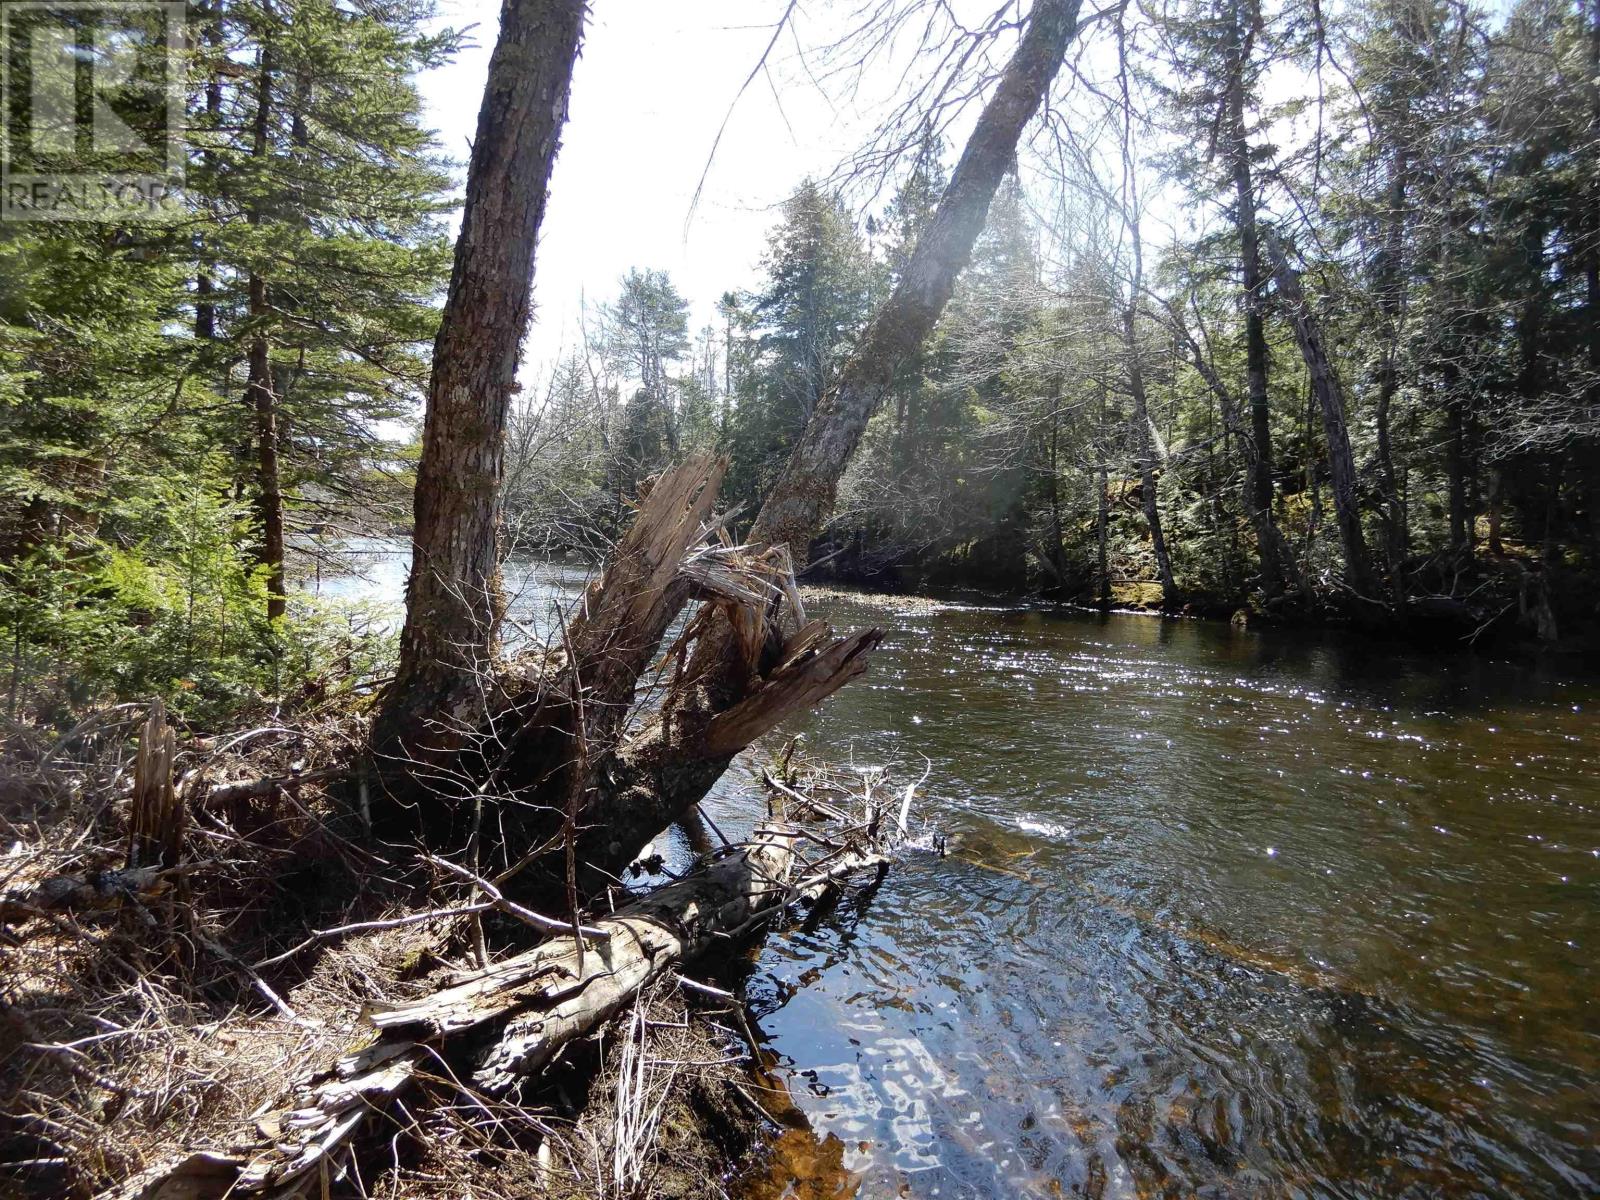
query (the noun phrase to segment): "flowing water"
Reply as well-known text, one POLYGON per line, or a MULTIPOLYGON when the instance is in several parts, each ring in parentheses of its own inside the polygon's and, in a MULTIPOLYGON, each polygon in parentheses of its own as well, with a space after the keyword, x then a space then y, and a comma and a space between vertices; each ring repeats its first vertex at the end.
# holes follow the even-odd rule
MULTIPOLYGON (((817 928, 769 939, 748 982, 762 1028, 796 1073, 796 1097, 821 1131, 838 1136, 864 1196, 1583 1196, 1600 1194, 1600 686, 1514 660, 1430 655, 1330 635, 1253 633, 1211 623, 1042 613, 991 607, 830 598, 815 607, 839 627, 882 626, 888 635, 869 672, 800 724, 816 757, 931 770, 919 814, 949 834, 949 857, 915 854, 817 928)), ((751 804, 732 772, 711 805, 719 825, 751 804)), ((572 580, 555 576, 529 590, 542 603, 572 580)))

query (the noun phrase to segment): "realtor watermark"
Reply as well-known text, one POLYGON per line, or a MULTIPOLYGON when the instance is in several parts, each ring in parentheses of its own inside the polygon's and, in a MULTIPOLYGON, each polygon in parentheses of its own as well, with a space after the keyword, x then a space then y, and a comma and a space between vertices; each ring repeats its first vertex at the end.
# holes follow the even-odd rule
POLYGON ((184 59, 186 4, 161 0, 0 0, 0 220, 162 221, 180 215, 186 161, 184 59))

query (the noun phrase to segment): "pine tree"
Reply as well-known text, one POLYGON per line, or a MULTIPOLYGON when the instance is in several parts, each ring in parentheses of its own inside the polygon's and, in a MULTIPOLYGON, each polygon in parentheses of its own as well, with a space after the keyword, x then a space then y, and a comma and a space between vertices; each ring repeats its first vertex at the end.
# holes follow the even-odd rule
POLYGON ((327 0, 221 0, 206 16, 207 33, 194 54, 203 98, 195 114, 190 187, 205 218, 192 245, 196 319, 214 387, 241 397, 235 434, 240 485, 256 506, 274 616, 283 612, 285 540, 346 515, 364 497, 367 470, 387 454, 378 431, 383 424, 409 415, 426 378, 426 356, 450 259, 441 219, 450 206, 450 178, 422 118, 413 76, 448 59, 457 35, 428 33, 432 4, 401 0, 349 9, 327 0))
POLYGON ((730 493, 747 502, 757 499, 815 409, 866 318, 873 266, 841 201, 807 180, 789 197, 769 238, 763 265, 765 284, 744 302, 754 336, 730 439, 736 465, 729 484, 730 493))

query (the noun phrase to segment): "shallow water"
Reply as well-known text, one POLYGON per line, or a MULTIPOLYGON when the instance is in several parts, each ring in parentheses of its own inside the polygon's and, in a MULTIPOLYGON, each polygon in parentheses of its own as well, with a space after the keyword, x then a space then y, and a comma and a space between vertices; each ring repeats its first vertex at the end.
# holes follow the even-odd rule
MULTIPOLYGON (((748 984, 764 1030, 798 1073, 794 1092, 821 1131, 839 1136, 865 1196, 1574 1196, 1600 1193, 1600 965, 1600 802, 1599 687, 1513 661, 1423 655, 1337 636, 1255 633, 1207 623, 871 601, 830 598, 818 610, 842 628, 878 624, 888 633, 869 673, 799 725, 820 758, 932 768, 920 815, 950 833, 950 857, 910 856, 873 895, 845 905, 817 929, 768 940, 748 984)), ((579 580, 571 571, 510 571, 525 624, 579 580)), ((719 824, 751 809, 735 772, 711 803, 719 824)))
POLYGON ((1306 634, 1264 635, 1208 623, 842 602, 825 606, 836 625, 881 624, 889 634, 870 671, 804 724, 816 754, 933 768, 922 814, 953 834, 951 858, 915 857, 897 867, 863 910, 768 944, 751 985, 765 1030, 812 1086, 797 1093, 819 1127, 845 1140, 868 1195, 1566 1196, 1600 1191, 1600 1033, 1596 1002, 1600 932, 1600 690, 1505 661, 1412 656, 1388 646, 1306 634))

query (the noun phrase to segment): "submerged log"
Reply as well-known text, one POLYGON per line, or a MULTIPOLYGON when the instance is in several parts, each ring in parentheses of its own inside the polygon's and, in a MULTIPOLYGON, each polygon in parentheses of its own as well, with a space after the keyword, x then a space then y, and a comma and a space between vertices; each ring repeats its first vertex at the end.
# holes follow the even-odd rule
POLYGON ((374 1116, 383 1113, 423 1075, 457 1053, 462 1043, 478 1048, 459 1074, 479 1090, 499 1094, 550 1062, 562 1047, 595 1031, 634 1000, 640 990, 672 968, 749 933, 802 898, 818 899, 853 872, 884 862, 872 838, 861 829, 837 842, 784 825, 761 829, 748 845, 730 847, 699 872, 647 895, 594 924, 607 938, 578 945, 570 935, 552 939, 412 1003, 393 1007, 369 1006, 362 1018, 376 1033, 371 1043, 299 1081, 286 1104, 258 1123, 259 1136, 225 1149, 197 1149, 142 1173, 104 1195, 124 1200, 217 1200, 228 1195, 293 1195, 342 1171, 352 1142, 374 1116))

